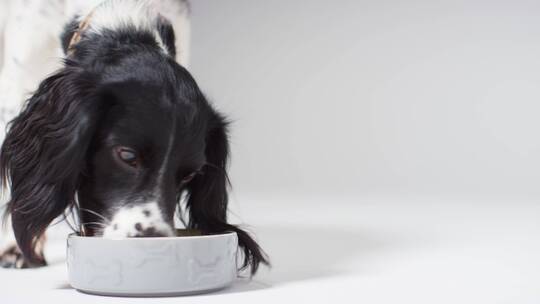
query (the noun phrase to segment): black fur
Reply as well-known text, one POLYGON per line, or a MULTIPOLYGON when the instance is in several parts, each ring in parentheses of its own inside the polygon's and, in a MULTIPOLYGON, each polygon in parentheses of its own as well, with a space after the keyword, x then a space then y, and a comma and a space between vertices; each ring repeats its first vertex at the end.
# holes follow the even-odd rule
POLYGON ((75 16, 72 20, 65 25, 64 28, 63 32, 60 38, 61 45, 64 52, 65 53, 67 53, 68 49, 70 43, 74 33, 78 30, 79 26, 78 16, 75 16))
POLYGON ((176 57, 175 36, 173 28, 170 22, 166 19, 162 17, 160 17, 157 22, 157 29, 161 39, 167 49, 168 52, 170 56, 174 58, 176 57))
MULTIPOLYGON (((269 264, 266 255, 248 233, 227 222, 228 187, 227 166, 229 152, 226 120, 208 102, 189 73, 174 61, 174 34, 169 22, 161 22, 156 26, 169 54, 164 53, 152 33, 137 30, 128 27, 119 31, 106 31, 100 34, 85 33, 65 62, 65 67, 43 81, 20 113, 9 125, 8 132, 0 153, 0 174, 5 187, 11 187, 11 196, 7 211, 12 217, 17 242, 28 265, 37 266, 46 264, 44 258, 35 250, 36 244, 51 221, 73 207, 77 197, 80 207, 109 217, 111 210, 121 202, 135 204, 152 193, 149 189, 159 188, 160 207, 168 221, 172 221, 175 209, 180 207, 180 197, 185 193, 189 227, 212 233, 236 231, 243 254, 242 270, 250 266, 252 276, 256 272, 260 263, 269 264), (134 169, 119 165, 112 157, 111 149, 118 144, 133 146, 143 155, 144 165, 134 169), (152 179, 161 163, 171 133, 175 135, 172 148, 174 152, 160 185, 156 185, 152 179), (194 170, 200 173, 188 183, 182 184, 182 178, 194 170)), ((65 50, 76 25, 72 22, 61 37, 65 50)), ((99 220, 95 215, 81 211, 81 222, 91 222, 99 220)), ((89 226, 87 233, 99 235, 99 229, 89 226)))
POLYGON ((225 119, 216 113, 210 120, 210 127, 206 139, 206 148, 205 152, 208 164, 205 168, 204 175, 196 177, 187 187, 188 194, 187 207, 190 213, 190 217, 188 227, 210 232, 235 231, 238 236, 240 245, 243 250, 244 259, 241 270, 251 265, 251 270, 252 274, 256 273, 258 267, 261 262, 267 263, 266 258, 256 242, 245 232, 237 227, 227 223, 227 205, 228 201, 227 188, 229 184, 227 173, 227 166, 229 150, 225 119))
POLYGON ((31 265, 40 265, 44 263, 43 257, 36 255, 33 248, 51 221, 63 213, 73 202, 78 185, 79 176, 84 166, 88 145, 98 124, 101 113, 104 109, 99 101, 94 99, 92 91, 96 78, 73 64, 68 64, 64 69, 44 80, 21 112, 9 125, 9 129, 0 153, 0 171, 5 187, 10 181, 11 195, 7 211, 11 214, 13 226, 18 245, 31 265))

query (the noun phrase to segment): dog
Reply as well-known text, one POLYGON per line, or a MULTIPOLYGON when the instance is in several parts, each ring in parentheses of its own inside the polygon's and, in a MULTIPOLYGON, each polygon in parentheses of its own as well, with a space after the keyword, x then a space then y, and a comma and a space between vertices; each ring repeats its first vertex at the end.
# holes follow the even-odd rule
MULTIPOLYGON (((2 106, 23 102, 25 85, 32 86, 31 78, 39 78, 40 83, 19 112, 10 120, 0 152, 0 176, 9 196, 6 213, 10 220, 16 242, 0 255, 0 265, 15 268, 37 267, 46 265, 42 250, 46 228, 55 220, 71 210, 78 215, 81 235, 110 238, 174 236, 174 212, 179 212, 186 227, 209 233, 233 231, 238 235, 243 261, 239 270, 250 268, 251 275, 255 275, 260 263, 269 265, 267 255, 247 232, 227 222, 228 186, 227 168, 229 152, 227 119, 210 104, 187 69, 189 33, 189 2, 178 0, 112 0, 100 1, 35 0, 31 1, 11 1, 10 13, 4 26, 4 58, 0 88, 2 106), (63 63, 59 69, 45 77, 37 72, 50 63, 54 49, 46 47, 51 29, 61 32, 58 44, 63 52, 63 63), (67 19, 62 29, 57 23, 67 19)), ((9 117, 10 110, 4 110, 4 115, 9 117)))

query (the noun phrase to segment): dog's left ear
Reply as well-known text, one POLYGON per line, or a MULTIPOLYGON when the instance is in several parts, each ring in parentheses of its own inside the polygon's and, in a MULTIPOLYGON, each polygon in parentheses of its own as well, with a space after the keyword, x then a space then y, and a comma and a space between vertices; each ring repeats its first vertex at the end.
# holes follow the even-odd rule
POLYGON ((267 256, 254 239, 245 231, 234 225, 227 223, 228 188, 229 184, 227 170, 229 151, 229 147, 227 131, 227 123, 223 117, 217 113, 213 111, 206 137, 206 146, 205 151, 207 164, 204 166, 202 174, 195 177, 188 185, 188 193, 186 205, 189 215, 188 228, 199 229, 207 233, 217 233, 229 231, 233 231, 237 233, 239 245, 243 252, 243 263, 240 270, 250 267, 252 276, 256 273, 260 263, 270 265, 267 256))
POLYGON ((74 66, 67 66, 60 71, 44 80, 17 117, 9 123, 7 135, 0 152, 0 175, 4 187, 10 187, 11 197, 8 203, 7 214, 12 216, 12 224, 17 242, 29 266, 38 266, 46 263, 35 247, 49 224, 74 203, 79 177, 85 165, 86 154, 100 114, 100 101, 92 96, 94 81, 80 69, 74 66))

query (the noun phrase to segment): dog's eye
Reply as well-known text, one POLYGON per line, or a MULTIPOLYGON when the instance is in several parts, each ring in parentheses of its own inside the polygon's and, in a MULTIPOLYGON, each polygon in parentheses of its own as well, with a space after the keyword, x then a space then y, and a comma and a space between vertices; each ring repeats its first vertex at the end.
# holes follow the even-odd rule
POLYGON ((138 164, 138 159, 137 155, 135 151, 129 148, 123 147, 119 147, 116 151, 119 158, 124 162, 129 165, 135 168, 138 164))

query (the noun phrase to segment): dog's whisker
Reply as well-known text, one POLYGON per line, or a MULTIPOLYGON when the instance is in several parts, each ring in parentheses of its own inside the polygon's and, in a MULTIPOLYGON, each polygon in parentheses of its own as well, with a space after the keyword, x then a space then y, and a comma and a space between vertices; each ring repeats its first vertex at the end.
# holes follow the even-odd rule
POLYGON ((110 223, 110 220, 108 219, 104 216, 92 210, 84 208, 78 208, 82 211, 84 211, 95 215, 99 217, 105 221, 106 223, 110 223))
POLYGON ((72 231, 76 231, 75 227, 72 224, 69 220, 66 214, 64 212, 63 216, 63 220, 65 221, 72 231))
POLYGON ((107 227, 107 225, 99 222, 87 222, 85 223, 81 223, 81 227, 82 226, 95 225, 99 227, 103 227, 103 228, 107 227))
POLYGON ((203 165, 208 166, 214 169, 219 169, 219 170, 223 169, 218 166, 208 162, 207 162, 203 165))

